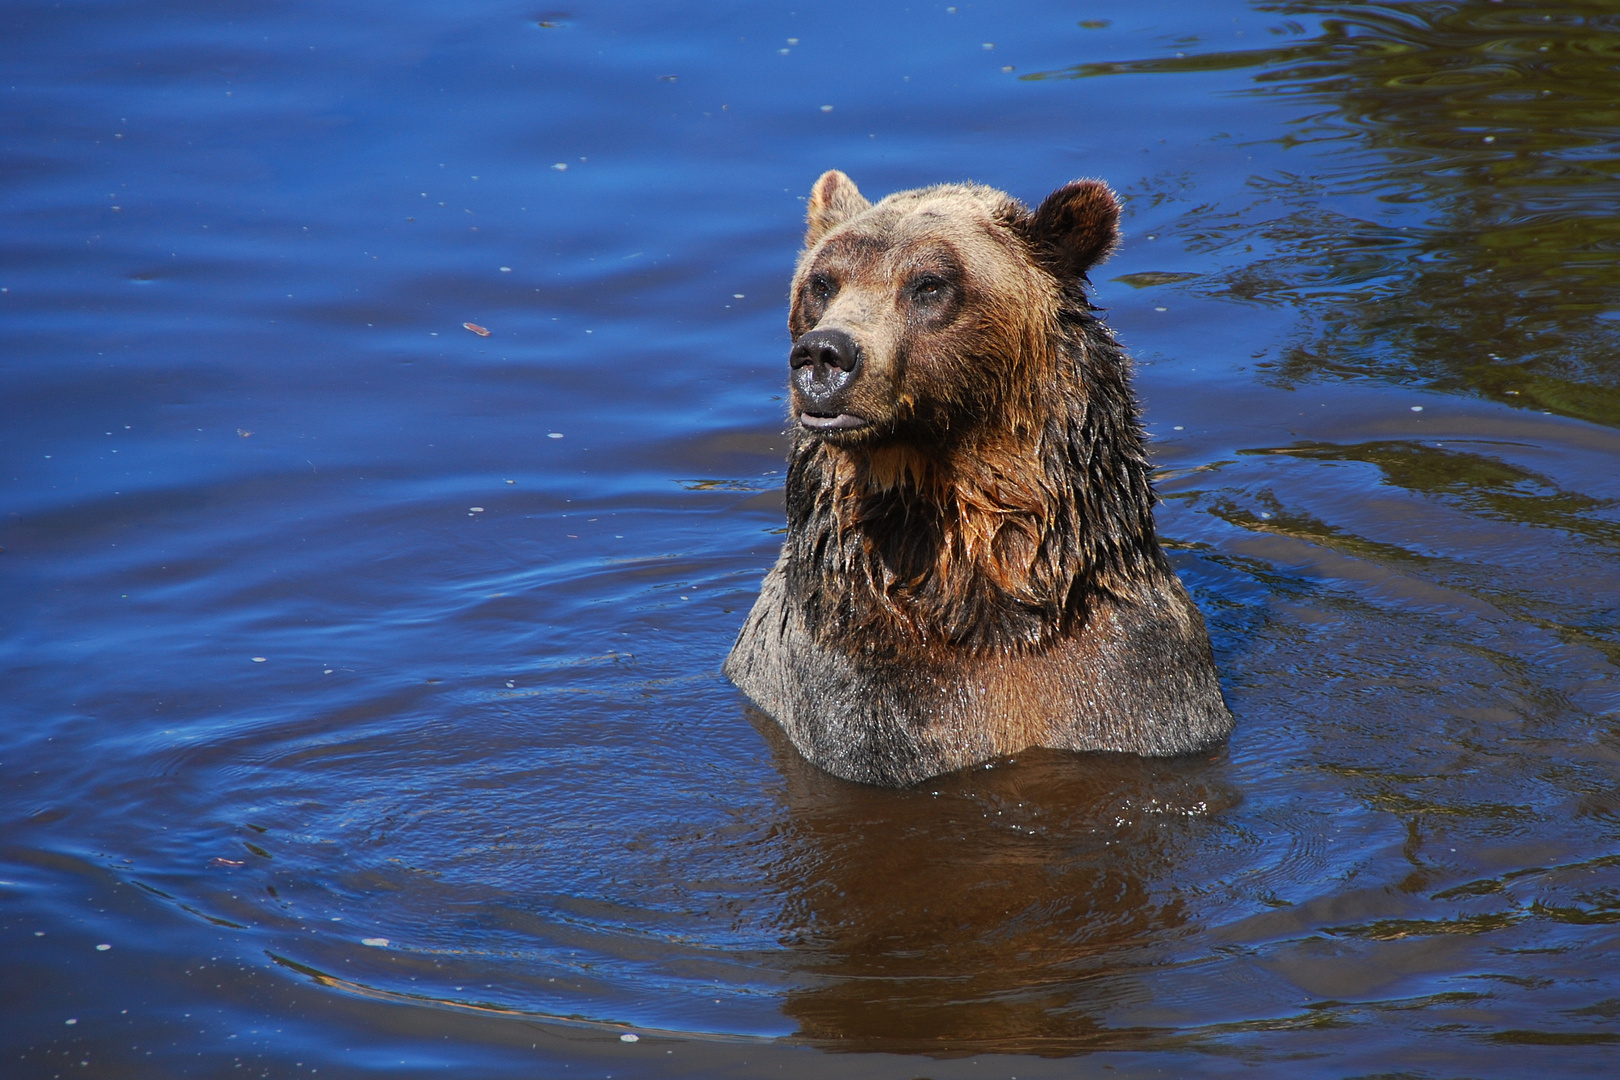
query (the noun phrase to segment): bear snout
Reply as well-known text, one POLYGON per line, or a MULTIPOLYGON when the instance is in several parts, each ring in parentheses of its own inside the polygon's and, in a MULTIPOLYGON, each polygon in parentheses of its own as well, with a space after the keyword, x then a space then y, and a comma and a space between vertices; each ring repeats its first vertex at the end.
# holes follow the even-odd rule
POLYGON ((847 411, 849 394, 860 373, 863 357, 859 345, 851 335, 838 329, 814 329, 801 336, 790 354, 790 384, 795 397, 799 421, 806 427, 817 430, 847 429, 865 426, 868 420, 847 411))

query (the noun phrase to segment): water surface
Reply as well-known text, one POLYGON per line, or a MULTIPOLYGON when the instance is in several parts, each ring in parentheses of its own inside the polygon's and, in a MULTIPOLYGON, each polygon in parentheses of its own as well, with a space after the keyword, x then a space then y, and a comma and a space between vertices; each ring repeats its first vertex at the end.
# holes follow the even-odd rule
POLYGON ((18 3, 1 15, 0 348, 0 1045, 7 1075, 634 1076, 1605 1075, 1620 1040, 1620 261, 1620 9, 1601 3, 678 5, 18 3), (1093 274, 1099 304, 1136 357, 1172 559, 1207 616, 1238 731, 1220 754, 1175 762, 1033 753, 897 793, 851 786, 809 770, 717 671, 780 541, 786 286, 810 183, 834 166, 872 193, 973 178, 1032 201, 1073 176, 1104 176, 1127 200, 1125 248, 1093 274))

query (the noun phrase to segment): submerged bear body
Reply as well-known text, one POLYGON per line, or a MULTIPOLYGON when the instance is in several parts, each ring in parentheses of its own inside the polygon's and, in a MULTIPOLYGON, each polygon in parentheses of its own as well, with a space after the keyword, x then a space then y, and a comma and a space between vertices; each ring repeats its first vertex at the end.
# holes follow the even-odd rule
POLYGON ((1033 212, 993 188, 952 184, 898 193, 872 206, 842 173, 828 172, 811 192, 807 238, 793 281, 790 384, 794 429, 787 484, 788 538, 725 665, 725 674, 780 726, 807 759, 839 777, 898 786, 1031 747, 1175 756, 1224 740, 1231 729, 1203 620, 1165 559, 1154 532, 1148 470, 1126 357, 1083 295, 1084 272, 1116 244, 1118 205, 1105 185, 1085 180, 1058 190, 1033 212))

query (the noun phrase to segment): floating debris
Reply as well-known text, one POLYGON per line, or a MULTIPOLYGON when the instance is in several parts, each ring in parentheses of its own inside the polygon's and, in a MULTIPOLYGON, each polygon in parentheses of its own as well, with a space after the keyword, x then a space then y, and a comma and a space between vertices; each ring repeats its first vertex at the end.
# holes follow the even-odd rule
POLYGON ((492 332, 480 325, 470 322, 464 322, 463 327, 481 337, 489 337, 492 332))
POLYGON ((390 943, 389 939, 382 937, 368 937, 360 940, 363 945, 374 947, 387 947, 390 943))

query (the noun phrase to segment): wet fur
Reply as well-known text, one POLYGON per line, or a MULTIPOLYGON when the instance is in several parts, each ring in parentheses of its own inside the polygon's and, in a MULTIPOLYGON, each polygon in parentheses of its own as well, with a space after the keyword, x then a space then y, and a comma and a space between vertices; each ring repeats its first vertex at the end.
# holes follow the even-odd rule
POLYGON ((1116 244, 1118 205, 1105 185, 1087 180, 1062 188, 1033 213, 1000 192, 972 185, 948 185, 892 195, 873 208, 841 173, 828 173, 812 192, 789 326, 795 340, 818 324, 851 328, 868 357, 851 401, 872 424, 834 438, 796 424, 787 481, 788 539, 726 664, 726 674, 780 725, 806 757, 839 777, 896 786, 1032 746, 1169 755, 1208 747, 1231 730, 1202 619, 1167 563, 1154 533, 1149 473, 1126 357, 1083 294, 1084 272, 1116 244), (945 283, 944 300, 906 304, 905 291, 918 276, 945 283))

